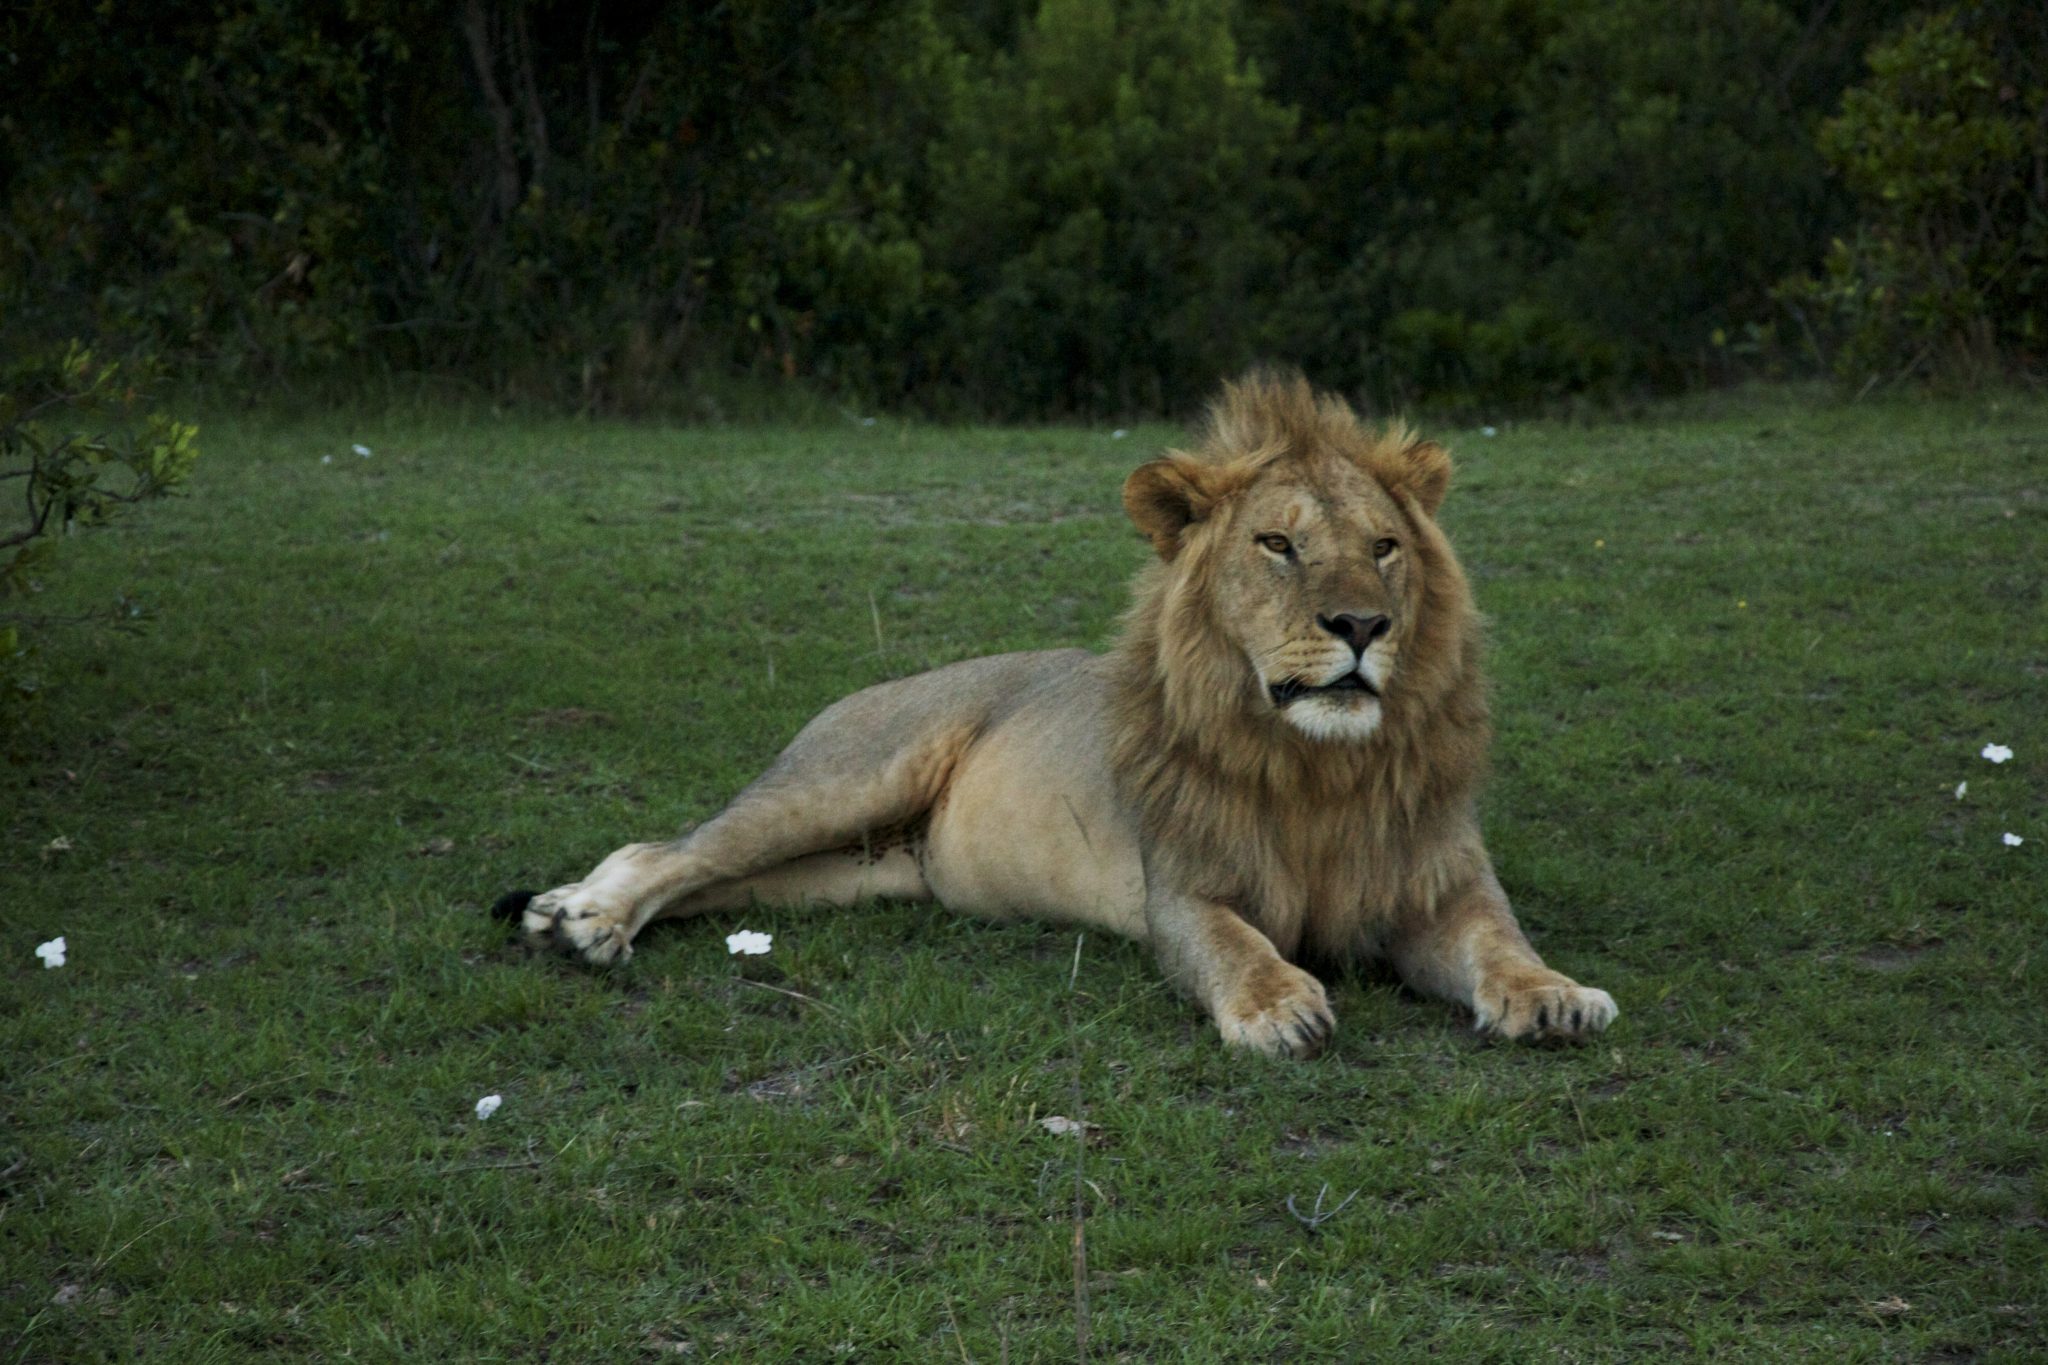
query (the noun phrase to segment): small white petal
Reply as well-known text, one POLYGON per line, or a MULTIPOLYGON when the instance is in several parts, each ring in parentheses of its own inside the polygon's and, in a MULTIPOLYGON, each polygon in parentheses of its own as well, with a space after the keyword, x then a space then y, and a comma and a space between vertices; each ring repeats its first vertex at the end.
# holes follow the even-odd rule
POLYGON ((1481 435, 1491 438, 1497 435, 1497 428, 1489 425, 1481 428, 1481 435))
POLYGON ((1039 1120, 1040 1126, 1050 1133, 1059 1136, 1080 1135, 1090 1131, 1099 1131, 1099 1125, 1058 1115, 1052 1115, 1039 1120))
POLYGON ((1111 432, 1111 439, 1116 440, 1120 440, 1126 438, 1129 433, 1124 429, 1117 429, 1111 432))
POLYGON ((1988 743, 1980 752, 1980 756, 1995 764, 2001 764, 2009 760, 2013 755, 2012 749, 2005 745, 1994 743, 1988 743))
POLYGON ((35 950, 35 955, 42 959, 46 970, 65 966, 67 946, 64 937, 60 936, 40 944, 35 950))
POLYGON ((479 1099, 475 1106, 475 1114, 478 1120, 487 1120, 502 1106, 502 1096, 498 1094, 490 1094, 479 1099))
POLYGON ((738 931, 727 936, 726 941, 730 955, 761 955, 770 952, 772 941, 772 934, 753 931, 738 931))
POLYGON ((372 449, 360 443, 352 445, 351 450, 358 456, 368 458, 372 453, 372 449))
POLYGON ((1962 781, 1957 784, 1954 795, 1956 800, 1961 800, 1965 797, 1968 787, 1967 781, 1962 781))
POLYGON ((2011 832, 2007 832, 2002 835, 2004 846, 2013 847, 2021 846, 2025 840, 2020 836, 2011 832))
POLYGON ((320 462, 324 465, 331 465, 333 457, 330 455, 323 455, 320 462))

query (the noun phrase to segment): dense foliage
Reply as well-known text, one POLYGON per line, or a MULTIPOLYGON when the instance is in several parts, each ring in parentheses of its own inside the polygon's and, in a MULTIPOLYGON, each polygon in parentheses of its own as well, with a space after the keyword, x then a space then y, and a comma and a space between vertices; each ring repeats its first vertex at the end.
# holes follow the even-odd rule
POLYGON ((1922 372, 1976 377, 2012 364, 2038 362, 2048 341, 2048 9, 2019 2, 1919 17, 1870 52, 1870 78, 1844 96, 1840 114, 1821 127, 1819 147, 1858 199, 1856 227, 1832 243, 1819 276, 1790 282, 1782 293, 1840 377, 1861 387, 1922 372))
POLYGON ((2048 129, 2041 19, 2018 2, 1914 13, 1877 0, 1721 0, 1679 8, 1648 0, 977 0, 734 0, 714 6, 551 0, 164 0, 144 8, 33 0, 0 21, 10 98, 0 119, 0 342, 21 346, 89 335, 240 387, 378 372, 448 376, 499 395, 634 408, 739 374, 791 379, 851 399, 1011 416, 1181 408, 1251 358, 1285 359, 1370 396, 1498 403, 1697 382, 1795 353, 1772 336, 1798 338, 1858 384, 1963 355, 1980 371, 2039 358, 2048 129))

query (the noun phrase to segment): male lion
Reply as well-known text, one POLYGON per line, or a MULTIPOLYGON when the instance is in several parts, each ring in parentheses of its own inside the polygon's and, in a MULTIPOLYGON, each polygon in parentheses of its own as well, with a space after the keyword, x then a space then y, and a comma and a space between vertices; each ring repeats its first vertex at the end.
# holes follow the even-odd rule
POLYGON ((602 965, 622 961, 647 923, 750 903, 847 905, 872 896, 939 900, 959 911, 1080 923, 1153 944, 1169 979, 1202 1003, 1230 1045, 1302 1057, 1320 1052, 1335 1027, 1323 984, 1293 962, 1386 958, 1413 989, 1467 1006, 1481 1028, 1506 1038, 1578 1038, 1604 1028, 1617 1014, 1612 998, 1546 967, 1521 932, 1484 849, 1475 809, 1489 734, 1476 616, 1462 571, 1434 519, 1451 477, 1447 452, 1398 428, 1369 432, 1340 398, 1315 395, 1304 380, 1255 374, 1224 389, 1197 453, 1169 452, 1128 476, 1123 506, 1158 554, 1138 578, 1120 641, 1104 656, 1066 649, 973 659, 863 690, 827 708, 722 812, 674 842, 626 845, 576 883, 499 902, 530 939, 602 965))

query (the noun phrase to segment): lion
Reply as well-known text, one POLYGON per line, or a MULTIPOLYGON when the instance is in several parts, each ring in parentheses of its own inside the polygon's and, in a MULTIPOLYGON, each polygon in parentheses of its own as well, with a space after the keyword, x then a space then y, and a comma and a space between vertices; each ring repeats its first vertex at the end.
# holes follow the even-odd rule
POLYGON ((1323 982, 1303 966, 1383 960, 1414 990, 1469 1009, 1478 1030, 1505 1039, 1585 1039, 1617 1017, 1613 999, 1546 966, 1521 930, 1483 845, 1476 809, 1490 735, 1478 617, 1461 567, 1435 519, 1452 477, 1447 450, 1399 425, 1372 431, 1340 397, 1317 394, 1301 376, 1255 372, 1225 387, 1193 452, 1170 450, 1128 475, 1122 505, 1155 554, 1137 576, 1119 639, 1103 654, 1067 649, 976 658, 867 688, 824 709, 726 809, 674 841, 625 845, 577 882, 499 901, 529 941, 598 964, 622 963, 649 922, 747 906, 851 905, 871 899, 935 900, 958 912, 1087 926, 1151 945, 1169 982, 1199 1002, 1229 1046, 1277 1056, 1313 1057, 1330 1041, 1336 1024, 1323 982))

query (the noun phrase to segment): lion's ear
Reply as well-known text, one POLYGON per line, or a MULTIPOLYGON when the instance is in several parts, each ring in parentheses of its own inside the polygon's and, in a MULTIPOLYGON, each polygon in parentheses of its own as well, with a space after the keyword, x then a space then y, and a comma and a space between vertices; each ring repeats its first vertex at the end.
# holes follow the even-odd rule
POLYGON ((1190 525, 1207 517, 1217 500, 1206 476, 1210 472, 1196 461, 1170 456, 1143 464, 1126 479, 1122 492, 1123 505, 1132 523, 1150 539, 1161 559, 1171 561, 1179 550, 1181 533, 1190 525))
POLYGON ((1451 480, 1452 466, 1448 452, 1436 441, 1418 440, 1405 447, 1400 455, 1406 470, 1401 482, 1430 517, 1434 518, 1445 497, 1451 480))

